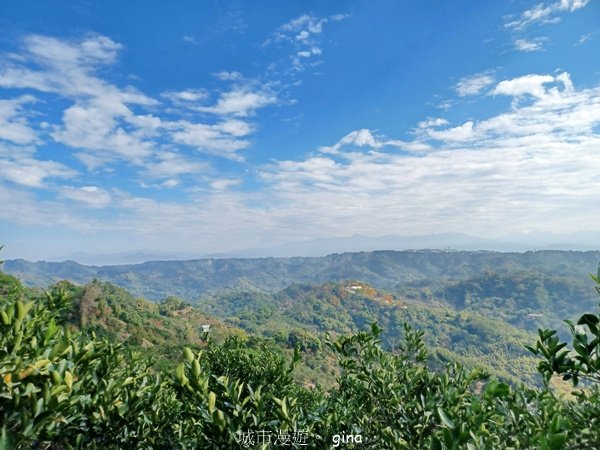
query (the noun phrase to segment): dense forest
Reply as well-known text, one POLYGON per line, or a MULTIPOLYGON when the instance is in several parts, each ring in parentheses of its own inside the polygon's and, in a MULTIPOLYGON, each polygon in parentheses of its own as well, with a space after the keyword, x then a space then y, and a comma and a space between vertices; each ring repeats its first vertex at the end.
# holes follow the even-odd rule
POLYGON ((33 448, 279 448, 407 448, 530 449, 597 448, 600 444, 600 371, 597 303, 600 272, 586 281, 570 269, 561 275, 559 259, 545 263, 545 269, 461 270, 456 276, 416 277, 386 289, 355 279, 310 283, 294 282, 281 289, 230 288, 212 291, 191 300, 168 294, 155 303, 133 296, 127 290, 97 279, 83 284, 60 280, 46 289, 24 287, 17 278, 0 272, 0 449, 33 448), (560 333, 546 327, 556 328, 563 318, 571 318, 560 333))
POLYGON ((2 270, 17 277, 25 284, 31 286, 46 286, 64 279, 79 283, 87 283, 95 279, 109 281, 126 289, 134 295, 158 301, 170 294, 193 301, 203 296, 223 289, 254 290, 265 292, 276 292, 294 283, 318 284, 331 281, 360 280, 381 289, 393 290, 408 284, 429 283, 438 284, 447 281, 459 281, 484 275, 486 271, 502 274, 510 274, 518 272, 536 272, 545 276, 567 277, 590 283, 586 273, 594 272, 600 257, 600 251, 542 251, 517 253, 423 250, 419 251, 382 251, 335 254, 323 257, 202 259, 183 261, 150 261, 142 264, 105 266, 85 266, 72 261, 60 262, 30 262, 23 260, 7 260, 2 270))

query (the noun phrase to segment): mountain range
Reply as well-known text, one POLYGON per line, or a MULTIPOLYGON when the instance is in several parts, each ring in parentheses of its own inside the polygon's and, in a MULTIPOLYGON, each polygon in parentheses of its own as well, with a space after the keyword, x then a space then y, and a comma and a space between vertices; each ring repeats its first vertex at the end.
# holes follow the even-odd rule
POLYGON ((510 252, 427 250, 413 251, 380 251, 333 254, 321 257, 263 258, 215 258, 188 260, 150 261, 139 264, 96 266, 83 265, 73 261, 55 262, 31 262, 23 260, 6 260, 3 266, 4 271, 18 277, 27 285, 43 287, 64 279, 83 284, 96 279, 111 282, 126 289, 135 295, 157 301, 171 295, 179 296, 187 301, 194 302, 203 296, 222 289, 254 290, 274 293, 294 283, 321 283, 329 281, 360 280, 382 289, 396 289, 411 283, 462 280, 489 272, 510 273, 521 271, 534 271, 549 276, 560 275, 589 281, 587 274, 595 273, 600 259, 600 251, 531 251, 522 253, 510 252))
POLYGON ((367 252, 381 250, 449 249, 463 251, 473 251, 480 250, 510 252, 522 252, 534 250, 600 250, 600 233, 589 232, 576 234, 529 234, 509 235, 495 239, 485 238, 459 233, 442 233, 411 236, 389 235, 375 237, 358 235, 343 237, 320 238, 265 247, 240 249, 216 253, 195 253, 183 251, 136 250, 113 253, 91 253, 81 251, 47 258, 48 261, 62 261, 69 260, 91 265, 135 264, 155 260, 186 260, 202 258, 227 258, 298 257, 319 257, 335 253, 358 252, 367 252))

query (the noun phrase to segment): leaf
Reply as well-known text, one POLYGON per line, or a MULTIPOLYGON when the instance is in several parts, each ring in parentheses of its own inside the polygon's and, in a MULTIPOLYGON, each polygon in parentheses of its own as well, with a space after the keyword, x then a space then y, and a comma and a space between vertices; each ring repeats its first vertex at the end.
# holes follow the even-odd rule
POLYGON ((446 414, 442 408, 438 406, 437 410, 443 426, 450 429, 455 429, 455 425, 446 414))
POLYGON ((589 313, 582 315, 578 321, 578 324, 590 324, 588 323, 599 324, 600 320, 597 315, 592 314, 589 313))
POLYGON ((510 387, 508 384, 496 381, 491 381, 487 386, 485 390, 485 394, 492 397, 502 397, 508 395, 510 392, 510 387))
POLYGON ((378 336, 381 334, 382 330, 378 325, 376 322, 375 322, 371 324, 371 331, 373 335, 377 337, 378 336))
POLYGON ((525 345, 525 348, 530 352, 535 355, 538 355, 539 353, 539 351, 535 348, 531 346, 527 345, 525 345))
POLYGON ((70 391, 72 388, 73 382, 73 378, 72 374, 68 371, 65 371, 64 377, 64 381, 70 391))
POLYGON ((17 300, 15 304, 17 313, 16 316, 17 320, 21 320, 25 317, 25 313, 26 314, 24 305, 21 301, 17 300))
POLYGON ((3 324, 6 325, 10 325, 11 322, 6 312, 4 311, 0 311, 0 318, 3 324))
POLYGON ((192 351, 190 348, 186 347, 183 350, 183 356, 186 361, 186 362, 190 363, 194 360, 194 356, 192 351))
POLYGON ((196 378, 200 375, 201 371, 200 364, 198 360, 196 359, 194 359, 192 363, 192 373, 196 378))
POLYGON ((213 413, 215 409, 216 399, 216 395, 215 393, 211 391, 208 396, 208 407, 209 411, 211 414, 213 413))
POLYGON ((7 426, 3 426, 1 431, 0 434, 0 450, 12 450, 15 448, 14 445, 14 441, 12 436, 6 427, 7 426))
POLYGON ((185 376, 184 373, 184 365, 185 364, 181 363, 177 366, 175 373, 177 379, 182 385, 184 384, 183 381, 185 376))
POLYGON ((579 325, 587 325, 592 333, 597 334, 598 332, 598 324, 600 320, 596 315, 587 313, 581 316, 577 323, 579 325))
POLYGON ((575 327, 572 321, 570 320, 564 320, 564 321, 567 325, 571 331, 573 333, 574 333, 575 327))
POLYGON ((435 437, 433 437, 430 446, 430 450, 442 450, 442 445, 440 441, 435 437))

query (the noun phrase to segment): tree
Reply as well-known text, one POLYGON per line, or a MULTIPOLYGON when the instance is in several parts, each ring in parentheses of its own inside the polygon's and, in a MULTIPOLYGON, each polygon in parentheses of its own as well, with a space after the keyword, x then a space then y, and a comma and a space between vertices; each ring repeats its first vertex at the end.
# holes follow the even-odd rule
MULTIPOLYGON (((588 313, 582 315, 575 324, 569 320, 565 320, 572 337, 572 350, 568 349, 566 342, 559 342, 556 330, 538 330, 539 339, 535 347, 527 347, 534 355, 542 355, 544 359, 539 364, 539 370, 548 382, 553 375, 560 375, 565 380, 571 380, 574 386, 578 385, 580 379, 597 384, 600 383, 600 315, 588 313)), ((600 265, 596 275, 590 275, 596 284, 595 290, 600 294, 600 265)))

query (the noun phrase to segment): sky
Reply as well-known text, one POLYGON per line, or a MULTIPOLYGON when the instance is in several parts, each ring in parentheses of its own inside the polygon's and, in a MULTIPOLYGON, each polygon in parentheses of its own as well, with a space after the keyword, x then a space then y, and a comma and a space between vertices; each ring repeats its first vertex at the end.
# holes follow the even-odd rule
POLYGON ((600 0, 502 1, 252 1, 11 1, 0 2, 0 241, 2 258, 50 259, 76 252, 100 253, 150 251, 204 255, 345 236, 421 235, 436 233, 461 233, 491 239, 513 236, 600 234, 600 0))

